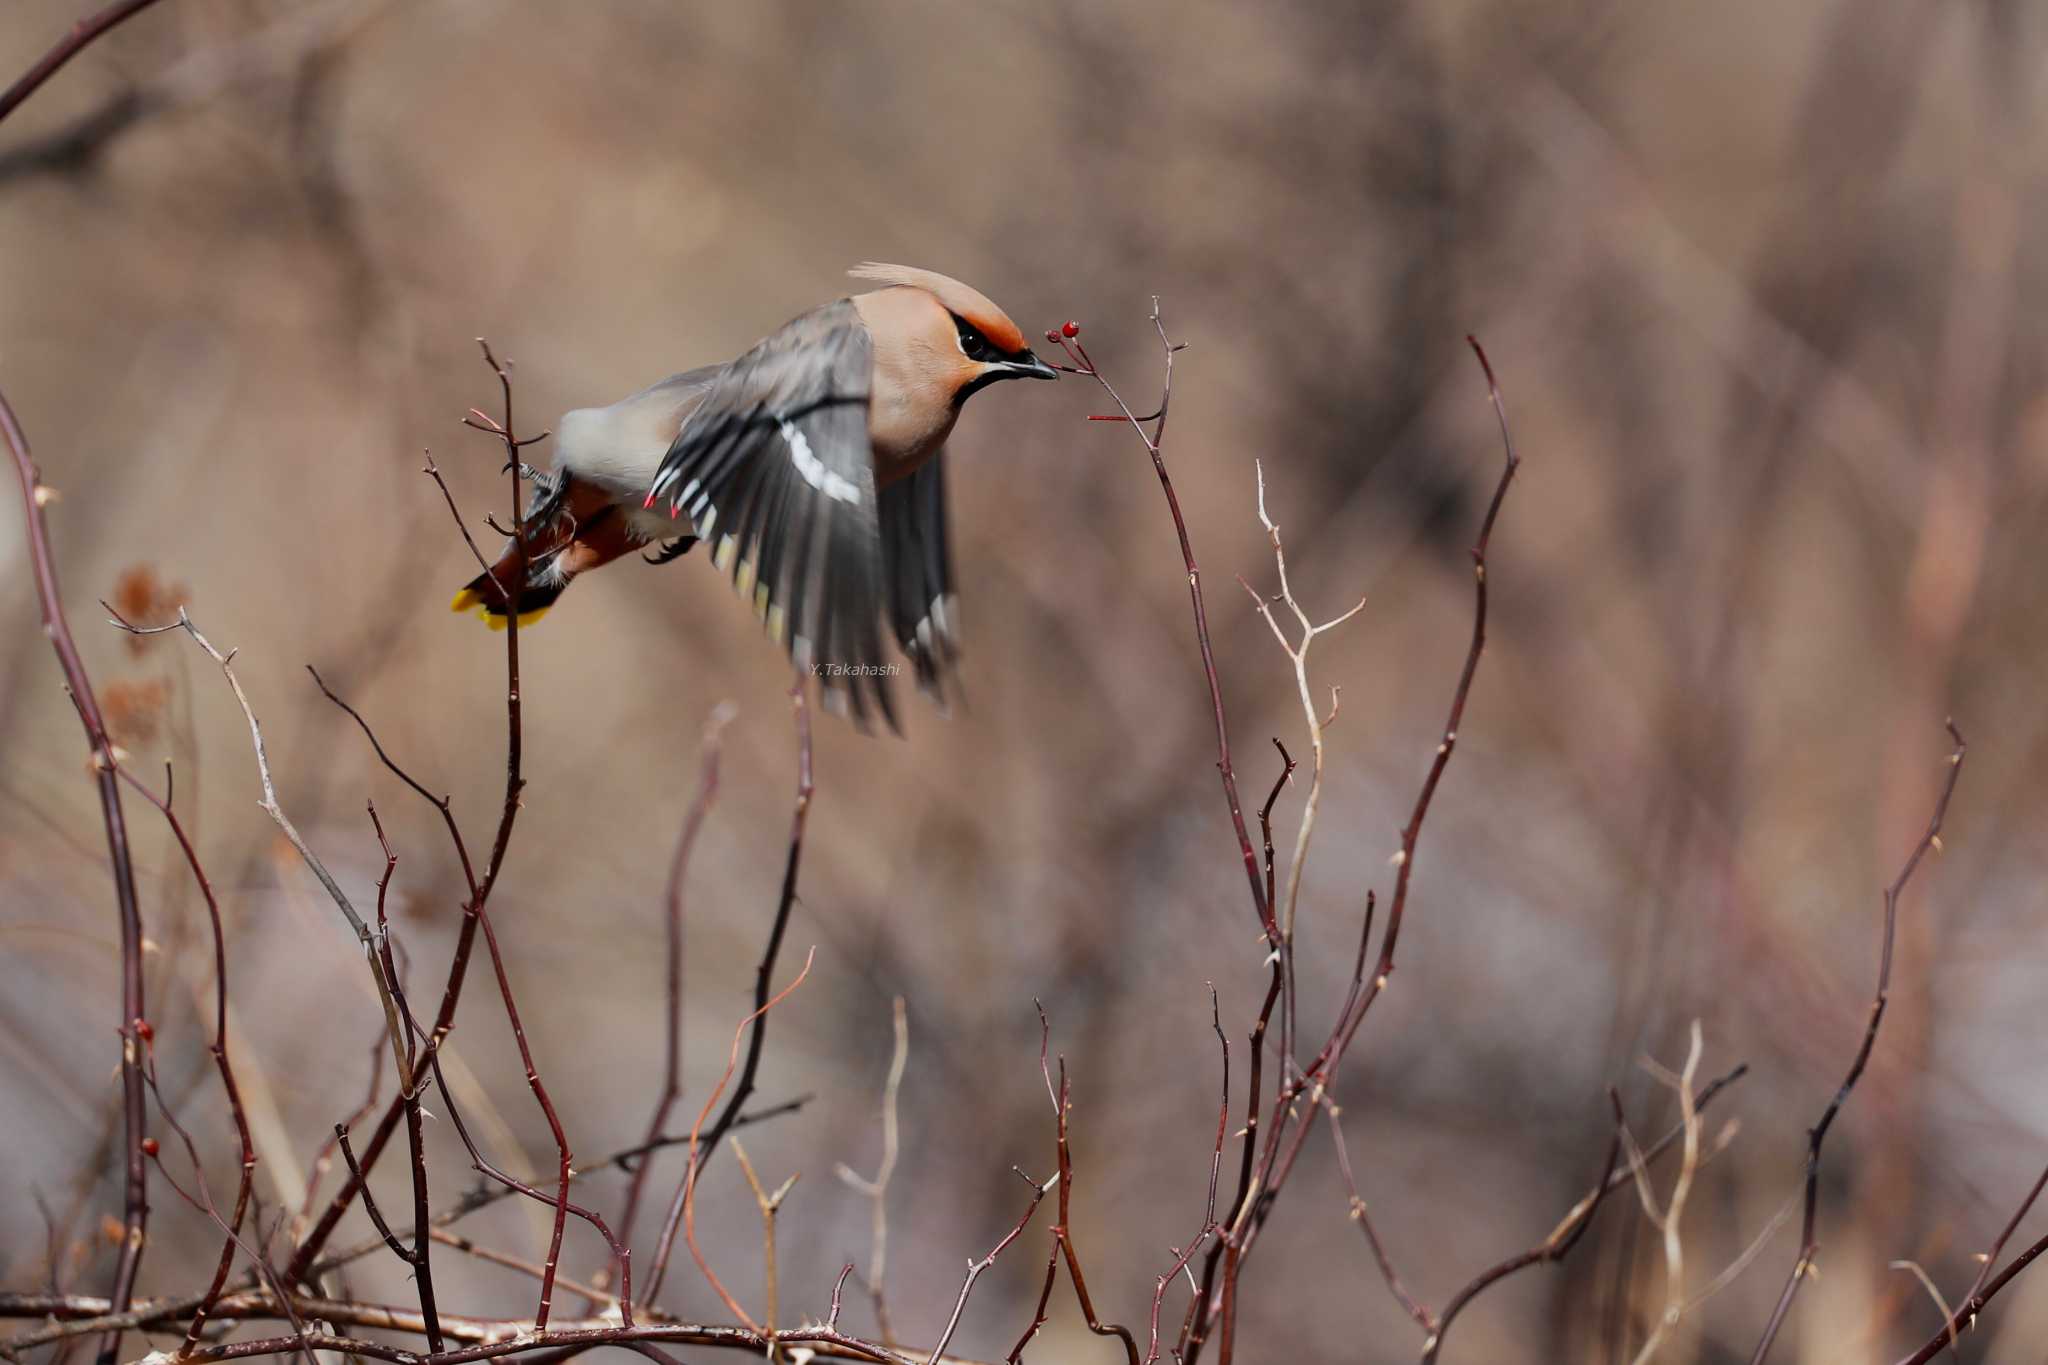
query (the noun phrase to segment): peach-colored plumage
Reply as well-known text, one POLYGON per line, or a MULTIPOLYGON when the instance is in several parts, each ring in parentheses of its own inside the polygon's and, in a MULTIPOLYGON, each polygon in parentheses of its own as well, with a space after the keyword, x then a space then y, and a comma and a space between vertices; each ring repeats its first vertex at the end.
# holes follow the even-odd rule
POLYGON ((478 609, 498 625, 514 610, 524 622, 548 608, 574 578, 643 546, 661 544, 656 563, 676 558, 700 540, 796 662, 825 679, 826 701, 844 701, 862 718, 872 701, 894 725, 878 627, 885 622, 926 690, 937 691, 955 656, 957 623, 946 520, 942 450, 969 395, 1008 378, 1054 378, 1007 314, 977 290, 936 272, 868 262, 850 273, 881 287, 803 313, 730 362, 680 374, 606 407, 572 411, 557 425, 556 460, 523 540, 456 596, 457 610, 478 609))
POLYGON ((1021 331, 1005 312, 977 290, 945 275, 913 267, 867 261, 848 272, 852 277, 890 285, 906 286, 923 290, 936 297, 945 308, 969 321, 1003 352, 1012 353, 1025 349, 1025 339, 1021 331))

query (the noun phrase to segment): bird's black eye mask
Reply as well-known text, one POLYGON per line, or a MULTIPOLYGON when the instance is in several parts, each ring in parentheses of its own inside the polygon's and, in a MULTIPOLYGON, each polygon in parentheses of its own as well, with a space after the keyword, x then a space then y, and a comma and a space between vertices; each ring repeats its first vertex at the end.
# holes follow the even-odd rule
POLYGON ((952 316, 956 326, 960 349, 967 358, 978 363, 991 363, 1005 358, 997 348, 970 323, 956 314, 952 316))

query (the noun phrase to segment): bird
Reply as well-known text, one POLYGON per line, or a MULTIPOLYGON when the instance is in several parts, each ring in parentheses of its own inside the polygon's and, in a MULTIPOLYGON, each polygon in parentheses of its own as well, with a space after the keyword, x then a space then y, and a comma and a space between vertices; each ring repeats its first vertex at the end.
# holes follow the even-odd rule
POLYGON ((899 730, 880 633, 883 617, 924 692, 942 703, 958 658, 959 624, 947 514, 945 445, 968 397, 1001 380, 1058 378, 1006 313, 978 290, 935 271, 868 261, 849 274, 877 287, 829 302, 793 318, 733 360, 679 373, 608 405, 569 411, 556 426, 552 469, 534 472, 537 502, 495 563, 455 594, 452 610, 479 614, 496 629, 538 621, 576 578, 646 546, 648 563, 671 563, 699 543, 802 673, 819 679, 822 699, 866 729, 871 708, 899 730))

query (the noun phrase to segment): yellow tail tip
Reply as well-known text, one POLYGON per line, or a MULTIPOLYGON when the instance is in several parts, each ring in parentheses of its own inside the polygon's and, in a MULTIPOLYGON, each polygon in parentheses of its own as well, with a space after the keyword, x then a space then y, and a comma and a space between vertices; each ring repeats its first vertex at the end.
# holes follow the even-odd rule
POLYGON ((481 596, 472 589, 466 587, 457 593, 450 602, 450 611, 460 614, 467 612, 479 606, 481 602, 481 596))
MULTIPOLYGON (((519 613, 517 619, 522 628, 532 625, 546 615, 551 608, 552 604, 519 613)), ((508 617, 496 614, 490 614, 485 617, 489 626, 494 631, 502 631, 508 629, 508 617)))

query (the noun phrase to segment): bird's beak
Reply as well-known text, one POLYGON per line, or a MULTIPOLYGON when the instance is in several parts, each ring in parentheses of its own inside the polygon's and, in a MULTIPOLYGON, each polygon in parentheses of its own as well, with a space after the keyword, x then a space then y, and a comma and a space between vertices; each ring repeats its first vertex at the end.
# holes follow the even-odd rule
POLYGON ((1027 348, 1020 357, 999 362, 996 367, 1004 372, 1004 377, 1054 380, 1058 378, 1057 372, 1027 348))

